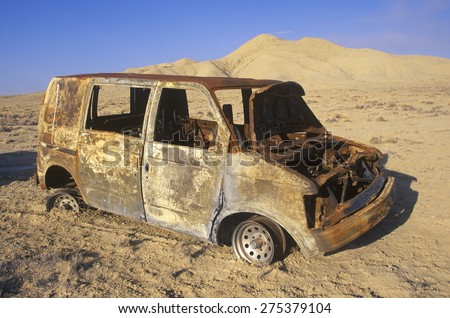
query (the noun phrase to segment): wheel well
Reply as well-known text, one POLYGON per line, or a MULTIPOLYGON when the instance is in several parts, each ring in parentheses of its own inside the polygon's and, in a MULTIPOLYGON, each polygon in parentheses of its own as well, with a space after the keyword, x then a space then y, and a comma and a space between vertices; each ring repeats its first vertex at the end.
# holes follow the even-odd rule
POLYGON ((217 241, 219 245, 224 245, 231 246, 231 239, 233 231, 237 224, 238 224, 256 214, 250 213, 237 213, 228 216, 223 219, 220 224, 218 229, 217 236, 217 241))
MULTIPOLYGON (((232 234, 235 228, 239 223, 244 221, 248 219, 253 216, 258 215, 258 214, 246 212, 241 212, 243 213, 238 213, 230 215, 224 218, 221 222, 218 229, 217 236, 217 241, 219 245, 224 245, 231 246, 231 240, 232 234)), ((284 229, 282 225, 279 224, 285 234, 288 241, 289 246, 292 247, 296 245, 295 241, 294 241, 289 233, 284 229)))
POLYGON ((70 173, 64 168, 60 166, 51 166, 51 167, 47 169, 45 176, 45 184, 47 188, 69 188, 76 187, 76 185, 74 179, 70 173))

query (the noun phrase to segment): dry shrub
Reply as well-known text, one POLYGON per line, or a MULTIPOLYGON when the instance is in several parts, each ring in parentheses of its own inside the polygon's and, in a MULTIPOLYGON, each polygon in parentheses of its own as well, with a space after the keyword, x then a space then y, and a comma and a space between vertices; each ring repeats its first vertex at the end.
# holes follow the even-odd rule
POLYGON ((398 139, 396 138, 386 138, 382 136, 376 137, 374 136, 370 138, 369 142, 372 144, 385 144, 389 143, 393 144, 397 143, 398 139))

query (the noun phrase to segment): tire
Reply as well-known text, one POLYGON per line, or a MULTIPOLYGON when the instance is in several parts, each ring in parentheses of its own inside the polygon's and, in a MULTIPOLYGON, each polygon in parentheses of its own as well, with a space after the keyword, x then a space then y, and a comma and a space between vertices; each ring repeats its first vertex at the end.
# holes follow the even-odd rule
POLYGON ((278 260, 282 259, 286 251, 286 237, 282 228, 274 222, 264 217, 259 216, 255 216, 238 224, 234 230, 232 236, 232 245, 236 256, 253 265, 260 266, 266 266, 278 260))
POLYGON ((48 198, 46 208, 49 213, 53 208, 57 208, 61 210, 67 211, 74 212, 78 213, 85 205, 80 195, 77 191, 73 190, 66 189, 56 193, 48 198))

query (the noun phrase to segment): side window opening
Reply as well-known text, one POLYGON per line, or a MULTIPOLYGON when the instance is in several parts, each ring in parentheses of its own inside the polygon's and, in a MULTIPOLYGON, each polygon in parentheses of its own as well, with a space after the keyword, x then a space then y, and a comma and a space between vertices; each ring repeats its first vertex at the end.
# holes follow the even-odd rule
POLYGON ((135 87, 124 85, 94 85, 91 97, 86 124, 86 129, 115 132, 137 137, 141 137, 143 123, 147 105, 151 90, 149 88, 135 87))
POLYGON ((206 96, 202 93, 193 89, 181 89, 163 88, 158 107, 154 136, 154 141, 178 145, 207 149, 214 145, 217 137, 218 126, 210 109, 209 102, 206 96))

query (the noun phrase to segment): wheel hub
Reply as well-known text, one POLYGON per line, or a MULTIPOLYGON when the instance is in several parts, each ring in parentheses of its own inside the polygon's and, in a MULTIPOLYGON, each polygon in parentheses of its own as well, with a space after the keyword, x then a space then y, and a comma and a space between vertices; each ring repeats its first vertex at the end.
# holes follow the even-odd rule
POLYGON ((256 222, 247 222, 241 226, 235 238, 236 241, 234 245, 239 256, 247 260, 249 263, 262 264, 270 263, 274 255, 274 244, 271 236, 267 229, 262 225, 256 222))
POLYGON ((263 245, 264 243, 262 239, 260 238, 253 240, 250 242, 250 247, 253 249, 260 249, 263 245))
POLYGON ((79 207, 78 203, 74 197, 69 194, 62 194, 55 199, 54 203, 54 207, 56 207, 62 210, 69 211, 73 211, 77 212, 79 211, 79 207))

